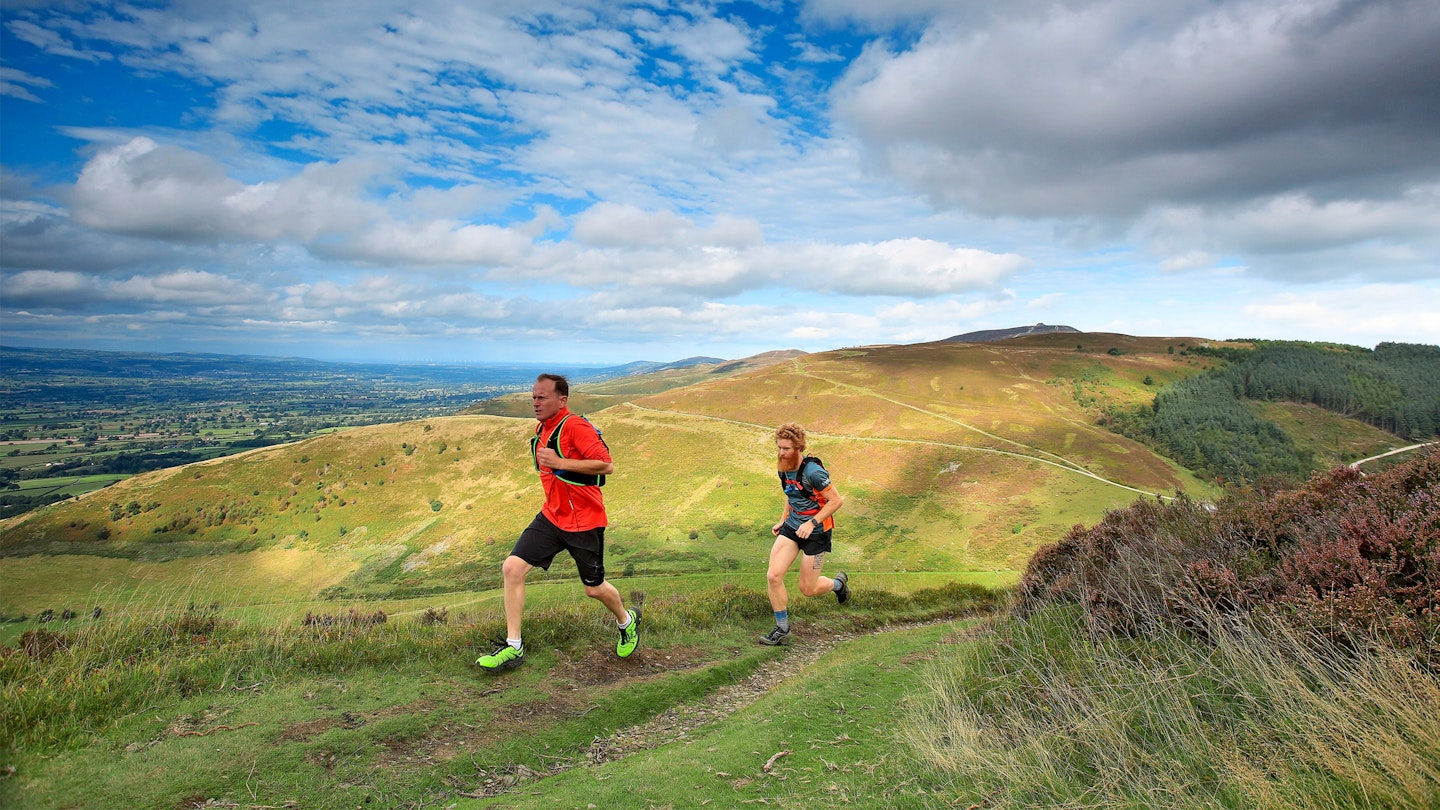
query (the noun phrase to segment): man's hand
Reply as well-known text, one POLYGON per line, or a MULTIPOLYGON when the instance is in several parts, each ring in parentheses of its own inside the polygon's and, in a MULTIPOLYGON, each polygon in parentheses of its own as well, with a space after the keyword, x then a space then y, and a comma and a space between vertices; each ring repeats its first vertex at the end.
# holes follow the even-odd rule
POLYGON ((572 458, 565 458, 549 447, 543 447, 536 450, 536 460, 539 465, 552 471, 566 471, 591 475, 611 475, 614 470, 613 462, 600 459, 572 458))
POLYGON ((775 524, 772 528, 772 535, 776 536, 778 537, 782 528, 784 524, 783 520, 775 524))
POLYGON ((797 538, 803 539, 807 539, 812 533, 814 529, 814 523, 810 520, 806 519, 796 531, 797 538))
POLYGON ((537 463, 541 466, 554 470, 559 469, 565 469, 559 465, 563 459, 556 451, 546 445, 537 449, 536 456, 537 463))

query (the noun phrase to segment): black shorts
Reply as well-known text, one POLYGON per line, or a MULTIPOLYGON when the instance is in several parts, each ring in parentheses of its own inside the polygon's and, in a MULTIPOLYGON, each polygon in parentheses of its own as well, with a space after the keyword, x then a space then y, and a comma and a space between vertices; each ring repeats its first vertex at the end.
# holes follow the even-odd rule
POLYGON ((813 530, 807 539, 799 539, 795 529, 786 524, 781 527, 780 535, 793 541, 800 546, 802 553, 807 556, 817 556, 823 553, 831 551, 832 530, 818 529, 813 530))
POLYGON ((588 586, 598 586, 604 582, 605 576, 603 561, 604 527, 581 532, 568 532, 557 527, 541 514, 537 514, 534 520, 524 531, 512 550, 511 554, 534 566, 547 570, 556 555, 563 550, 569 551, 576 564, 581 581, 588 586))

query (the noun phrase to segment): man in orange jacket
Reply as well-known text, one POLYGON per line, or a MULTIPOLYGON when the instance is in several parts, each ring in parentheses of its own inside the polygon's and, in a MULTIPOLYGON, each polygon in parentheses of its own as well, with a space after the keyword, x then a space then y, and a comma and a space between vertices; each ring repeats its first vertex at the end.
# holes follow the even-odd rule
POLYGON ((545 506, 523 533, 502 566, 507 642, 493 653, 477 659, 476 664, 488 672, 496 673, 522 665, 525 659, 521 631, 525 599, 525 578, 534 566, 547 570, 558 552, 567 550, 575 561, 586 595, 601 602, 614 615, 620 632, 616 655, 627 658, 639 644, 640 607, 627 609, 618 590, 606 581, 603 560, 605 527, 608 523, 601 488, 614 467, 609 451, 598 431, 589 421, 568 411, 569 384, 564 376, 541 373, 532 388, 532 405, 539 425, 532 441, 532 453, 545 495, 545 506))

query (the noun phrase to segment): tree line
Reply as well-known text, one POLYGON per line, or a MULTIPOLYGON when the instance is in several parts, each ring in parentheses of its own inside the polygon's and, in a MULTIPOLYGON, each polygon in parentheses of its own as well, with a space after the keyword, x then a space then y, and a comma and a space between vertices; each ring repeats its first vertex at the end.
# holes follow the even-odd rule
POLYGON ((1192 347, 1187 352, 1225 359, 1225 365, 1163 388, 1149 407, 1111 410, 1104 421, 1112 430, 1151 445, 1197 473, 1233 481, 1251 481, 1271 475, 1302 479, 1315 469, 1312 454, 1299 448, 1279 426, 1265 420, 1245 404, 1246 400, 1307 403, 1362 421, 1412 441, 1427 441, 1440 436, 1440 346, 1381 342, 1374 350, 1342 345, 1281 341, 1255 341, 1252 348, 1192 347))

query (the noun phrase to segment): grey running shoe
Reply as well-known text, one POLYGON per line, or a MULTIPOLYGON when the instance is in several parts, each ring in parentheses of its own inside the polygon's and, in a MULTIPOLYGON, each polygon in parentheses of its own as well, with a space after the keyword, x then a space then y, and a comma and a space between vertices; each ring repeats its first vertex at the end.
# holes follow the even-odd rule
POLYGON ((523 649, 516 649, 507 643, 503 645, 492 654, 479 657, 475 663, 484 670, 492 674, 496 674, 500 672, 518 667, 524 663, 524 654, 523 649))
POLYGON ((841 571, 836 575, 835 580, 840 583, 839 589, 835 591, 837 598, 838 604, 845 604, 848 600, 850 596, 850 589, 848 585, 848 577, 846 572, 841 571))
POLYGON ((791 634, 789 630, 783 629, 777 625, 767 634, 759 638, 759 643, 768 646, 780 646, 786 644, 791 634))

